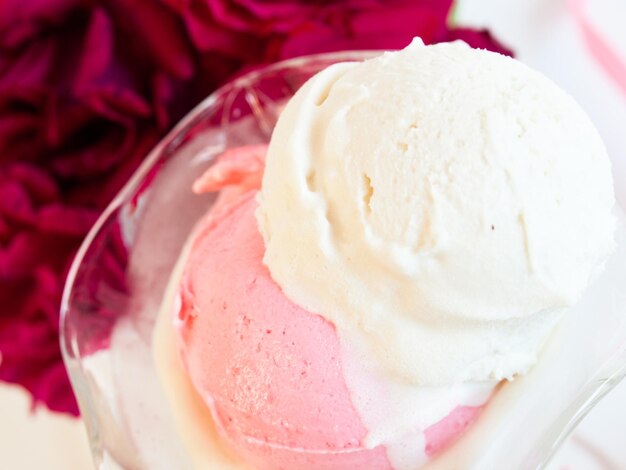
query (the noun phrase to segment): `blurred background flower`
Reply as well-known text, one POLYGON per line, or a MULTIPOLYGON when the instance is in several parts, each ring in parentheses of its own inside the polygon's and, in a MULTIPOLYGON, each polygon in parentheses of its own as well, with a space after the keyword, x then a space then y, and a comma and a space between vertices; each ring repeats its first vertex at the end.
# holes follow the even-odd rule
POLYGON ((488 32, 450 27, 451 0, 307 0, 3 0, 0 4, 0 380, 21 384, 31 392, 35 403, 44 403, 52 410, 77 414, 78 410, 60 356, 58 336, 58 312, 64 280, 75 251, 94 221, 155 143, 186 112, 228 78, 242 69, 294 56, 345 49, 398 49, 408 44, 413 36, 421 36, 426 43, 462 39, 474 46, 511 54, 505 47, 495 41, 488 32))

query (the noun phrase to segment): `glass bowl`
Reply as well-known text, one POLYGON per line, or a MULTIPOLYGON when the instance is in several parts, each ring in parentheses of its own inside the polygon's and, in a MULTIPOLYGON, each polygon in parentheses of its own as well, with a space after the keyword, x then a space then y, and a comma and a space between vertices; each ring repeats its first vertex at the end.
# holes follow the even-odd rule
MULTIPOLYGON (((183 246, 194 225, 211 206, 216 194, 194 195, 190 184, 211 165, 215 157, 230 148, 268 142, 282 105, 313 74, 333 63, 372 57, 380 52, 352 51, 317 55, 289 60, 249 73, 222 87, 191 111, 156 147, 99 219, 80 248, 69 275, 63 297, 61 316, 61 348, 82 415, 97 468, 154 469, 192 468, 155 368, 152 351, 153 332, 166 287, 183 246)), ((480 418, 460 440, 427 466, 431 468, 543 468, 560 443, 601 397, 619 382, 626 372, 626 240, 622 212, 616 208, 619 221, 617 251, 608 262, 606 270, 552 336, 539 362, 528 375, 501 387, 480 418)))

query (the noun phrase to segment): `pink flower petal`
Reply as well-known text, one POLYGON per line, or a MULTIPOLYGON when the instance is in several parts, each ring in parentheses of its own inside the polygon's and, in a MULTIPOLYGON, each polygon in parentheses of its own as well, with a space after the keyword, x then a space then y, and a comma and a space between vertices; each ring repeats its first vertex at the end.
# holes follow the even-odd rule
POLYGON ((261 44, 251 35, 247 33, 236 33, 215 22, 210 13, 203 4, 194 4, 194 8, 184 11, 184 17, 191 36, 196 46, 205 51, 215 51, 225 55, 251 61, 259 57, 261 44))
POLYGON ((37 213, 37 227, 44 233, 50 233, 71 236, 84 236, 95 222, 98 216, 98 211, 82 208, 76 208, 64 206, 60 204, 52 204, 44 207, 37 213))
POLYGON ((37 92, 48 88, 47 84, 51 74, 52 65, 57 52, 57 48, 55 42, 37 42, 30 45, 17 56, 12 63, 12 66, 0 76, 0 88, 3 94, 22 89, 28 89, 30 93, 37 92))
POLYGON ((11 241, 7 247, 0 247, 0 280, 5 282, 8 281, 14 281, 23 279, 28 276, 35 269, 39 262, 38 250, 32 246, 33 237, 26 233, 18 233, 11 241))
MULTIPOLYGON (((245 9, 248 16, 251 20, 260 19, 266 20, 279 19, 285 19, 300 20, 308 17, 310 13, 317 6, 298 2, 283 2, 277 1, 261 2, 257 0, 235 0, 232 3, 240 5, 241 8, 245 9)), ((218 0, 213 0, 216 4, 218 0)))
POLYGON ((91 88, 92 84, 100 79, 108 70, 111 65, 113 53, 113 26, 106 12, 101 8, 96 8, 91 15, 85 39, 83 45, 83 51, 79 65, 74 78, 74 89, 79 93, 83 90, 91 88))
POLYGON ((0 243, 4 244, 11 236, 13 232, 10 227, 9 224, 1 214, 0 215, 0 243))
POLYGON ((57 149, 67 144, 71 145, 75 140, 75 135, 80 129, 83 126, 93 118, 94 112, 82 103, 73 102, 69 103, 59 95, 55 94, 50 94, 43 108, 43 120, 44 132, 46 139, 46 143, 50 148, 57 149))
POLYGON ((383 8, 368 10, 354 14, 350 20, 351 29, 354 36, 366 39, 370 34, 378 38, 379 48, 391 48, 396 49, 404 47, 415 36, 420 36, 427 44, 439 40, 446 31, 446 20, 451 1, 441 2, 434 6, 425 2, 416 2, 412 4, 400 5, 395 8, 383 8), (385 40, 385 34, 395 38, 392 40, 385 40))
POLYGON ((175 92, 174 85, 167 75, 159 73, 153 78, 153 93, 156 98, 154 106, 154 113, 160 128, 166 128, 169 121, 169 112, 168 105, 173 101, 175 101, 175 92))
POLYGON ((216 22, 223 24, 235 30, 250 31, 251 23, 256 22, 256 19, 234 2, 225 2, 221 0, 205 0, 216 22))
POLYGON ((57 22, 59 18, 63 16, 69 11, 84 2, 80 0, 3 0, 0 4, 0 36, 5 47, 18 47, 27 40, 41 28, 41 24, 48 24, 57 22))
POLYGON ((30 196, 22 184, 15 181, 9 180, 4 182, 0 182, 0 213, 7 219, 26 224, 32 223, 36 217, 30 196))
POLYGON ((119 24, 130 28, 128 32, 138 41, 145 55, 152 58, 158 65, 158 69, 163 70, 180 79, 190 79, 194 71, 193 53, 182 32, 182 26, 178 19, 173 17, 164 6, 152 0, 136 0, 132 2, 120 0, 111 0, 110 4, 119 24))
POLYGON ((46 202, 57 199, 59 196, 58 186, 51 176, 35 165, 27 163, 16 163, 10 167, 8 174, 9 178, 13 178, 18 181, 28 190, 29 194, 39 202, 46 202))
POLYGON ((105 117, 115 121, 125 121, 124 116, 129 115, 139 117, 148 117, 151 112, 150 106, 144 98, 130 89, 119 87, 115 84, 103 84, 89 90, 82 95, 83 102, 93 110, 105 117))
POLYGON ((0 153, 0 162, 7 162, 11 160, 7 153, 14 149, 13 144, 16 140, 30 140, 36 132, 39 125, 39 121, 35 115, 24 113, 14 113, 6 116, 0 116, 0 149, 5 149, 4 153, 0 153))

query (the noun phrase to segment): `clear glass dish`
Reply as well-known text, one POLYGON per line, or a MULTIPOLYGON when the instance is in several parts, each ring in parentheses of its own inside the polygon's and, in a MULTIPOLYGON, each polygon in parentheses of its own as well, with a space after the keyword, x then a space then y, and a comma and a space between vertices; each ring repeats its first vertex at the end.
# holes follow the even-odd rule
MULTIPOLYGON (((186 116, 155 148, 91 230, 73 263, 64 293, 61 316, 61 344, 64 358, 88 433, 96 468, 155 469, 191 468, 155 370, 151 346, 156 319, 171 272, 192 227, 214 202, 215 194, 196 196, 190 190, 192 181, 206 170, 217 155, 230 148, 268 142, 281 106, 311 75, 335 62, 370 58, 378 52, 339 52, 289 60, 249 73, 220 88, 186 116)), ((501 387, 479 420, 460 441, 430 464, 428 468, 543 468, 563 440, 600 398, 620 381, 626 372, 626 275, 626 238, 621 210, 617 210, 620 221, 617 250, 601 276, 576 308, 572 309, 547 346, 539 364, 526 377, 501 387)))

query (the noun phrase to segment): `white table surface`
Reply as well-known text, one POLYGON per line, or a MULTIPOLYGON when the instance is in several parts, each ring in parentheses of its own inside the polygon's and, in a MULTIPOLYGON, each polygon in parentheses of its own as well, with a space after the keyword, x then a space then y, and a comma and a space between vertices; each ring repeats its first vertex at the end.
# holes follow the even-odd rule
MULTIPOLYGON (((567 14, 564 0, 459 0, 457 14, 458 21, 465 25, 489 27, 495 34, 516 51, 517 57, 546 74, 573 95, 587 111, 600 130, 614 163, 615 178, 620 180, 623 189, 616 195, 626 208, 626 98, 587 54, 573 19, 567 14)), ((80 470, 93 468, 84 431, 80 421, 49 413, 42 409, 32 412, 29 398, 19 387, 0 385, 0 456, 3 468, 12 469, 80 470)), ((556 457, 551 470, 610 470, 626 468, 626 383, 622 383, 586 418, 556 457)), ((596 0, 589 3, 592 19, 621 54, 626 58, 626 35, 621 28, 626 18, 626 3, 622 0, 596 0)))
POLYGON ((87 470, 93 468, 86 435, 81 421, 60 415, 54 415, 42 409, 31 412, 31 400, 21 387, 2 385, 0 389, 0 470, 87 470))

